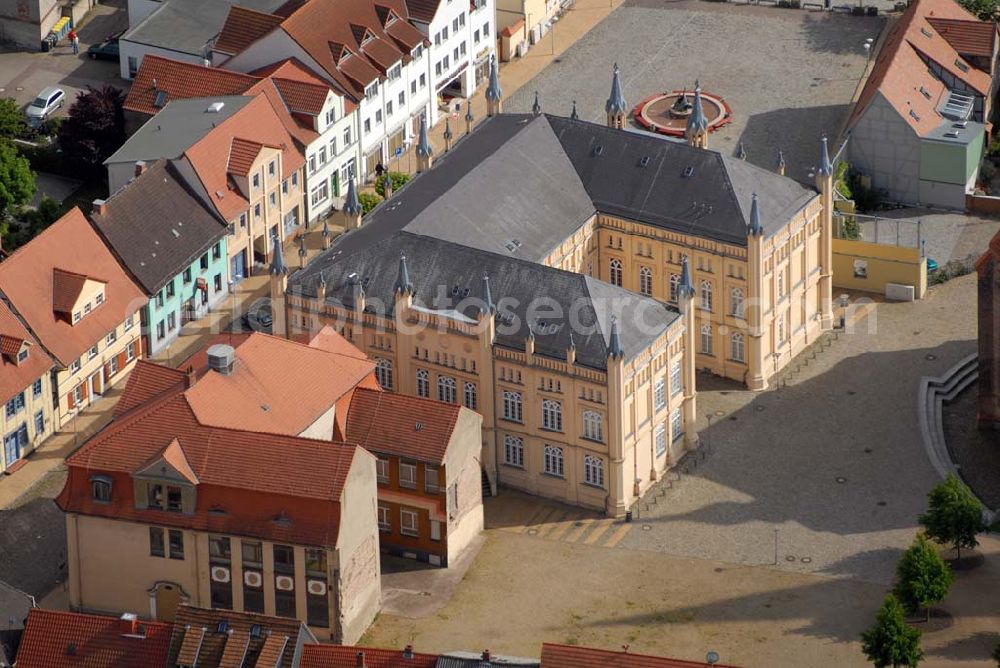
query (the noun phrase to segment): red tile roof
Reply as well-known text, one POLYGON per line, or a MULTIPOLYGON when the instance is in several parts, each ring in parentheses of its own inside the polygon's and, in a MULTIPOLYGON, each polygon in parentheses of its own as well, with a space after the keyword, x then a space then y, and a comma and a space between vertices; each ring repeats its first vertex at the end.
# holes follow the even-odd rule
POLYGON ((0 301, 0 339, 3 343, 3 356, 0 360, 0 404, 4 404, 16 394, 27 389, 39 378, 48 372, 54 364, 53 360, 31 336, 23 325, 2 301, 0 301), (11 357, 18 353, 26 340, 28 344, 28 359, 16 365, 11 357))
POLYGON ((997 28, 993 23, 976 20, 942 18, 930 16, 926 19, 942 37, 960 53, 975 56, 992 57, 994 51, 997 34, 997 28))
POLYGON ((328 86, 323 86, 292 79, 287 79, 274 76, 272 80, 279 91, 285 103, 292 113, 303 113, 313 116, 319 116, 325 104, 330 90, 328 86))
POLYGON ((173 388, 179 387, 185 376, 184 372, 163 365, 140 359, 136 364, 128 378, 125 390, 115 407, 113 415, 116 418, 173 388))
POLYGON ((358 388, 352 396, 346 422, 346 440, 360 445, 371 452, 400 456, 433 463, 443 463, 460 412, 467 409, 460 406, 423 398, 358 388))
POLYGON ((141 289, 134 283, 79 209, 74 207, 30 242, 13 253, 0 264, 0 289, 39 343, 63 366, 67 366, 149 301, 141 289), (57 316, 53 299, 56 282, 56 270, 84 275, 106 282, 105 301, 74 325, 69 318, 57 316))
POLYGON ((172 100, 242 94, 260 79, 256 76, 172 59, 148 53, 143 59, 124 103, 126 110, 154 116, 162 108, 155 105, 158 92, 165 93, 164 105, 172 100))
MULTIPOLYGON (((689 661, 653 656, 583 647, 544 643, 542 648, 541 668, 710 668, 710 664, 697 661, 689 661)), ((716 668, 734 668, 723 664, 715 664, 716 668)))
POLYGON ((298 120, 277 86, 277 80, 273 78, 267 78, 260 81, 247 91, 247 95, 262 95, 267 98, 286 131, 294 138, 301 152, 320 135, 313 128, 312 119, 298 120))
POLYGON ((79 273, 66 271, 56 267, 53 271, 53 291, 52 300, 53 308, 57 313, 69 314, 77 302, 89 277, 79 273))
POLYGON ((240 52, 248 46, 273 30, 282 21, 281 17, 236 5, 232 5, 218 37, 213 46, 214 50, 231 55, 240 52))
POLYGON ((194 644, 200 635, 198 661, 191 664, 196 668, 243 668, 246 658, 246 668, 293 668, 295 649, 301 638, 302 642, 316 642, 315 638, 304 624, 296 619, 219 609, 207 609, 183 604, 178 607, 166 663, 160 665, 169 668, 180 664, 185 644, 194 644), (219 624, 225 620, 228 633, 218 633, 219 624), (259 632, 251 636, 251 631, 256 625, 259 632), (275 647, 286 648, 279 653, 274 651, 275 647))
POLYGON ((417 20, 428 24, 432 21, 437 11, 439 4, 439 0, 406 0, 406 5, 409 12, 412 17, 417 20))
POLYGON ((248 175, 253 163, 256 159, 263 147, 261 143, 237 137, 232 140, 230 148, 229 159, 227 170, 230 173, 245 177, 248 175))
POLYGON ((932 61, 982 95, 988 95, 992 85, 991 75, 976 68, 962 58, 951 43, 936 30, 931 19, 981 23, 953 0, 914 0, 888 33, 848 122, 848 127, 853 126, 877 95, 881 94, 896 111, 920 136, 938 127, 944 118, 936 110, 948 93, 942 82, 931 73, 924 59, 932 61), (961 62, 966 71, 956 65, 957 60, 961 62))
POLYGON ((303 648, 303 653, 299 668, 354 668, 358 665, 357 660, 358 652, 363 653, 365 668, 435 668, 439 655, 413 653, 412 658, 404 658, 402 650, 375 649, 355 646, 307 644, 303 648))
POLYGON ((147 668, 166 665, 167 653, 173 624, 147 621, 139 622, 144 637, 136 637, 130 634, 125 622, 115 617, 56 611, 34 608, 29 613, 27 623, 18 652, 16 664, 19 668, 147 668))

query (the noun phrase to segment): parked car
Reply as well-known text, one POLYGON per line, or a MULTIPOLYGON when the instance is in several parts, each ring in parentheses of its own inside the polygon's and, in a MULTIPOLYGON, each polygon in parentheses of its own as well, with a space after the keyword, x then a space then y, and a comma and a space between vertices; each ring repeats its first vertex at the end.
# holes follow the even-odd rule
POLYGON ((46 87, 41 91, 33 102, 28 107, 26 111, 29 125, 33 127, 37 127, 54 112, 64 104, 66 97, 65 92, 61 89, 54 87, 46 87))
POLYGON ((119 39, 115 37, 96 44, 91 45, 87 50, 88 56, 92 59, 99 59, 119 62, 119 39))
POLYGON ((243 329, 259 332, 270 333, 273 323, 273 318, 271 308, 270 299, 266 298, 261 298, 252 304, 242 318, 243 329))
POLYGON ((927 264, 927 269, 928 273, 936 272, 939 268, 939 263, 932 258, 928 257, 926 258, 927 264))

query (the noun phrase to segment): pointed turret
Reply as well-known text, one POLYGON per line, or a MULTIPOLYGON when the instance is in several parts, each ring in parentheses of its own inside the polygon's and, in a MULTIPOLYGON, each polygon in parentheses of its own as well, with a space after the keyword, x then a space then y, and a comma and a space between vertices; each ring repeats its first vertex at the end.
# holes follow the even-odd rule
POLYGON ((491 313, 495 312, 496 308, 492 295, 489 276, 485 271, 482 277, 482 296, 483 302, 482 309, 484 313, 491 313))
POLYGON ((541 114, 542 109, 540 103, 539 94, 536 89, 534 96, 534 101, 531 108, 533 114, 537 116, 541 114))
POLYGON ((283 337, 287 336, 285 316, 285 293, 287 286, 287 278, 289 271, 285 263, 279 237, 275 234, 272 238, 271 262, 269 271, 270 275, 269 287, 272 312, 272 334, 283 337))
POLYGON ((404 295, 413 293, 413 286, 410 280, 405 253, 400 254, 397 278, 394 287, 395 293, 404 295))
POLYGON ((342 209, 344 220, 345 230, 354 229, 360 227, 363 209, 360 203, 354 179, 352 177, 348 182, 348 186, 347 191, 342 209))
POLYGON ((695 289, 691 277, 688 258, 685 255, 682 259, 682 266, 681 275, 677 289, 678 299, 680 303, 695 296, 695 289))
POLYGON ((322 272, 319 273, 319 279, 317 283, 316 292, 316 296, 319 303, 321 304, 325 301, 327 288, 327 283, 325 277, 322 272))
POLYGON ((573 120, 579 120, 579 116, 577 110, 577 104, 576 100, 573 100, 571 113, 569 117, 573 120))
POLYGON ((607 122, 608 127, 623 129, 625 126, 625 121, 627 113, 627 105, 623 95, 620 79, 620 71, 617 62, 613 69, 613 73, 611 91, 610 95, 606 102, 607 122))
POLYGON ((417 169, 421 172, 430 169, 433 154, 433 150, 429 142, 426 117, 421 116, 418 135, 418 141, 415 150, 417 158, 417 169))
POLYGON ((685 134, 688 144, 700 148, 707 148, 708 123, 704 113, 702 100, 700 83, 696 81, 694 93, 694 99, 690 116, 688 118, 685 134))
POLYGON ((737 148, 736 157, 741 160, 746 161, 747 157, 747 152, 744 143, 740 141, 737 148))
POLYGON ((821 140, 821 151, 820 162, 817 170, 819 175, 826 176, 832 175, 833 171, 833 166, 830 158, 827 137, 824 135, 821 140))
POLYGON ((273 276, 286 276, 288 273, 288 269, 284 260, 279 237, 276 235, 272 235, 272 255, 270 267, 270 274, 273 276))
POLYGON ((572 365, 575 364, 576 358, 576 347, 572 332, 570 332, 569 336, 569 340, 566 351, 566 360, 568 365, 572 365))
POLYGON ((620 339, 617 317, 612 315, 611 320, 610 331, 607 350, 608 357, 616 359, 621 359, 624 355, 624 351, 620 339))
POLYGON ((786 163, 784 158, 783 151, 779 150, 777 156, 777 160, 776 167, 778 175, 784 176, 786 172, 786 163))
POLYGON ((752 196, 752 200, 748 226, 748 234, 756 236, 762 236, 764 232, 760 218, 758 202, 758 196, 755 192, 752 196))
POLYGON ((499 80, 497 63, 495 55, 492 55, 490 65, 489 80, 485 95, 487 106, 487 116, 493 116, 502 113, 503 95, 499 80))

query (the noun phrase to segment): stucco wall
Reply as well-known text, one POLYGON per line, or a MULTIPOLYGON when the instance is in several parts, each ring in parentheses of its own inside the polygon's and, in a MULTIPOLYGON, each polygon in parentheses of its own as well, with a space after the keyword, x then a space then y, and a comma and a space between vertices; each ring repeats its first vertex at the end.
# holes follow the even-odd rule
POLYGON ((483 530, 484 522, 482 500, 481 438, 482 418, 479 414, 467 409, 462 409, 456 424, 445 461, 447 502, 451 504, 450 490, 452 485, 457 485, 457 507, 448 506, 447 541, 447 557, 449 566, 462 554, 472 540, 483 530))
POLYGON ((912 203, 920 201, 919 181, 920 175, 920 140, 909 125, 881 95, 877 94, 852 129, 851 139, 848 143, 849 162, 855 170, 870 177, 874 188, 886 191, 891 200, 912 203))
POLYGON ((884 294, 886 283, 895 283, 914 286, 916 299, 922 298, 926 290, 926 264, 918 249, 875 244, 868 242, 833 239, 833 282, 836 287, 884 294), (856 276, 856 262, 864 262, 867 277, 856 276))
POLYGON ((341 518, 337 547, 339 562, 341 596, 340 621, 342 633, 335 641, 344 644, 354 644, 372 622, 379 609, 381 593, 376 506, 377 500, 375 457, 359 448, 355 456, 343 490, 341 501, 341 518))

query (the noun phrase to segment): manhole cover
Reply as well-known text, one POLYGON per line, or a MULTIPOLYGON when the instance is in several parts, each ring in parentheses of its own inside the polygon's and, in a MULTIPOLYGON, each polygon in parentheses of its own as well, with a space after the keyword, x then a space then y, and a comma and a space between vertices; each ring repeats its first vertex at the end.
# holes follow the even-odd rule
POLYGON ((925 359, 929 361, 933 361, 937 359, 937 356, 933 354, 926 354, 925 359))
POLYGON ((650 531, 652 528, 652 526, 647 524, 643 524, 645 525, 642 525, 642 530, 645 531, 650 531))
POLYGON ((811 563, 812 561, 811 557, 803 557, 799 560, 803 563, 811 563))
POLYGON ((887 505, 887 502, 885 501, 879 501, 878 500, 877 505, 883 507, 887 505))
POLYGON ((787 555, 785 558, 786 562, 792 562, 796 561, 796 560, 795 556, 791 555, 787 555))
POLYGON ((843 484, 847 482, 847 478, 845 477, 840 476, 835 479, 838 484, 843 484))
POLYGON ((529 529, 528 532, 529 535, 537 535, 538 531, 537 529, 529 529))

